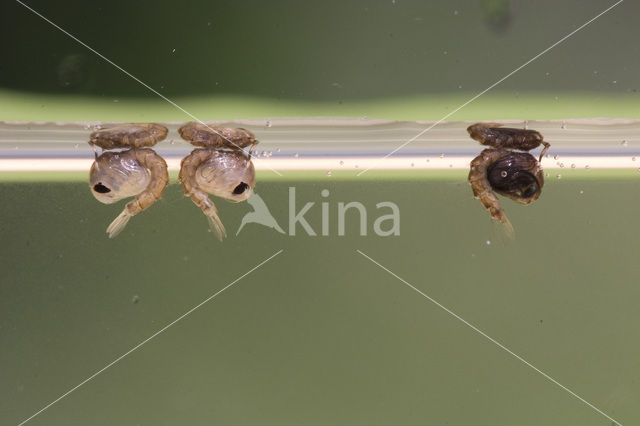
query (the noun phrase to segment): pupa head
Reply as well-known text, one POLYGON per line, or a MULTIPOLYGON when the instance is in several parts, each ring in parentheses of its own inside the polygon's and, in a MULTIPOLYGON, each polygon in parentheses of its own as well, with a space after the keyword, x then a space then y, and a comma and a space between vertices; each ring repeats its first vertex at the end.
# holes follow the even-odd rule
POLYGON ((208 159, 198 166, 195 178, 198 186, 209 194, 235 202, 240 202, 244 201, 250 197, 256 182, 255 175, 255 170, 249 156, 243 152, 238 150, 211 150, 211 154, 208 159))
POLYGON ((114 203, 125 198, 131 197, 136 195, 143 191, 148 185, 150 180, 150 174, 148 169, 134 158, 130 150, 119 152, 105 152, 95 160, 91 167, 89 181, 91 191, 95 198, 102 203, 107 204, 114 203))
POLYGON ((542 188, 544 184, 543 172, 538 161, 531 155, 527 153, 508 151, 487 167, 487 178, 491 187, 494 191, 515 201, 521 204, 530 204, 537 200, 541 194, 542 188))

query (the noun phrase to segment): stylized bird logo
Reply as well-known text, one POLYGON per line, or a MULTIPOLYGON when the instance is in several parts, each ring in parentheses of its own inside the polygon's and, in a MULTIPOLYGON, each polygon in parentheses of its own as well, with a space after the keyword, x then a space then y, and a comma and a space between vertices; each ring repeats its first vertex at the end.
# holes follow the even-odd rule
POLYGON ((285 233, 273 217, 264 201, 259 195, 254 192, 246 201, 253 207, 254 211, 248 213, 242 218, 241 224, 236 233, 237 236, 247 223, 257 223, 270 228, 274 229, 280 233, 284 234, 285 233))

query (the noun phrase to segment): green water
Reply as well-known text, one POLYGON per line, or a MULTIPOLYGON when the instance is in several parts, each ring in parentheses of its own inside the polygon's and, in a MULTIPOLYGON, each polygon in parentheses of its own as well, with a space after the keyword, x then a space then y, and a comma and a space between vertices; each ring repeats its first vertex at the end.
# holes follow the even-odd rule
MULTIPOLYGON (((310 237, 298 226, 295 238, 252 223, 235 235, 249 204, 217 203, 230 236, 221 244, 208 231, 205 218, 175 183, 175 173, 163 199, 132 220, 118 238, 109 241, 104 231, 124 205, 101 206, 88 191, 87 172, 0 172, 0 425, 61 425, 216 425, 331 426, 443 425, 460 426, 581 425, 640 424, 640 323, 636 225, 639 200, 638 170, 601 170, 550 169, 542 197, 530 207, 502 201, 517 236, 507 243, 472 194, 463 171, 370 171, 356 179, 354 171, 308 171, 258 172, 258 192, 282 227, 288 231, 288 186, 295 186, 298 206, 317 203, 305 217, 318 234, 323 220, 320 202, 328 202, 330 235, 310 237), (380 201, 393 201, 400 209, 400 236, 380 237, 371 231, 380 201), (369 236, 361 237, 356 216, 347 216, 347 236, 337 237, 337 202, 359 201, 367 208, 369 236), (407 285, 415 287, 593 405, 581 401, 407 285), (221 293, 114 364, 110 364, 224 288, 221 293), (402 279, 393 276, 364 256, 369 256, 402 279)), ((0 136, 1 159, 80 156, 94 122, 176 122, 194 120, 250 120, 263 150, 282 148, 282 159, 309 146, 337 159, 345 147, 370 158, 390 151, 436 121, 557 120, 597 117, 638 118, 640 3, 626 0, 561 43, 553 45, 613 4, 614 0, 542 0, 290 2, 286 1, 204 2, 100 2, 24 0, 27 5, 96 51, 92 52, 18 2, 0 2, 0 25, 7 66, 0 66, 0 121, 30 122, 0 136), (424 124, 387 123, 411 134, 340 133, 340 129, 282 130, 277 119, 287 118, 338 117, 420 121, 424 124), (77 132, 32 124, 37 121, 79 122, 77 132)), ((555 148, 587 155, 593 147, 603 155, 638 156, 636 127, 610 125, 597 130, 571 123, 560 133, 560 121, 539 127, 555 148)), ((408 148, 438 150, 448 156, 467 141, 463 125, 445 136, 436 128, 408 148)))
MULTIPOLYGON (((110 241, 103 230, 120 211, 123 204, 104 206, 95 201, 84 182, 2 180, 0 194, 2 286, 0 296, 0 416, 2 424, 17 424, 278 251, 283 252, 29 422, 33 425, 213 425, 470 425, 607 425, 611 422, 356 252, 363 252, 625 425, 638 424, 640 389, 637 237, 633 229, 639 206, 635 171, 615 174, 591 170, 605 179, 566 174, 562 179, 548 178, 540 201, 525 207, 502 201, 518 235, 512 243, 501 242, 487 214, 472 196, 463 172, 451 172, 436 180, 416 173, 383 180, 273 178, 260 180, 257 189, 282 227, 287 229, 288 187, 295 184, 297 203, 329 201, 331 237, 308 237, 299 226, 295 238, 254 224, 234 235, 248 204, 217 203, 230 236, 221 244, 208 232, 205 217, 174 183, 156 205, 132 220, 122 234, 110 241), (375 202, 393 201, 401 210, 401 235, 395 237, 359 236, 356 215, 347 217, 347 236, 337 237, 335 217, 338 201, 361 201, 370 212, 369 231, 376 215, 375 202), (318 195, 324 188, 331 192, 325 200, 318 195)), ((322 218, 318 204, 305 217, 318 233, 322 218)))

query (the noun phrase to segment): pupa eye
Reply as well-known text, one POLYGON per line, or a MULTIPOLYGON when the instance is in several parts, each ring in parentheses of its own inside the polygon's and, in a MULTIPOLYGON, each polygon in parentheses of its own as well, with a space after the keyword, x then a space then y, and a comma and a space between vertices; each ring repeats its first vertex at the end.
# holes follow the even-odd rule
POLYGON ((111 189, 105 186, 101 183, 100 182, 93 186, 94 191, 95 191, 102 194, 111 192, 111 189))
POLYGON ((243 182, 242 182, 234 188, 233 193, 233 194, 238 195, 239 195, 245 192, 249 187, 249 185, 243 182))
POLYGON ((536 194, 538 188, 537 185, 534 184, 525 189, 525 191, 523 191, 523 197, 528 198, 529 198, 536 194))

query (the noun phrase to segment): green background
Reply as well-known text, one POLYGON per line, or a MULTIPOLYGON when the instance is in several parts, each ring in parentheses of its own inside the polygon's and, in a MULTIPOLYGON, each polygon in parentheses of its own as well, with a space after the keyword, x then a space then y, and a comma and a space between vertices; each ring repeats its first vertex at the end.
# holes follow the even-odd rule
MULTIPOLYGON (((419 120, 437 120, 600 13, 614 2, 598 0, 537 1, 533 2, 504 0, 303 2, 295 1, 184 1, 177 5, 172 2, 138 1, 85 2, 79 1, 46 2, 33 0, 28 5, 200 119, 209 120, 236 118, 337 116, 419 120)), ((0 118, 15 120, 41 120, 184 121, 189 117, 16 2, 8 1, 0 5, 0 41, 5 59, 0 71, 0 118)), ((640 12, 640 3, 626 1, 500 84, 495 89, 450 118, 460 120, 509 118, 538 119, 607 116, 640 118, 637 102, 640 84, 637 16, 640 12)))
MULTIPOLYGON (((260 174, 257 191, 286 230, 288 185, 296 185, 299 201, 319 201, 321 189, 329 189, 332 210, 338 201, 362 201, 374 219, 376 202, 391 200, 401 208, 400 237, 356 236, 357 222, 349 217, 347 237, 290 237, 253 224, 219 244, 207 230, 206 219, 173 183, 161 201, 131 221, 119 238, 108 240, 104 231, 123 205, 103 206, 93 199, 81 175, 0 175, 0 424, 17 424, 282 248, 282 254, 31 421, 32 425, 548 425, 611 425, 610 421, 550 382, 355 252, 363 251, 625 425, 640 423, 640 348, 635 224, 638 208, 637 171, 565 171, 562 179, 548 178, 542 198, 528 208, 503 201, 517 234, 514 242, 503 242, 460 172, 368 172, 361 180, 317 173, 260 174)), ((231 2, 131 2, 29 1, 31 6, 200 119, 333 116, 425 120, 441 118, 612 4, 604 1, 387 1, 381 2, 231 2)), ((191 119, 18 4, 8 1, 0 3, 0 120, 53 121, 186 121, 191 119)), ((454 120, 529 119, 596 117, 639 118, 639 4, 628 0, 450 118, 454 120)), ((221 217, 232 235, 250 206, 220 202, 221 217)), ((317 205, 307 217, 318 231, 321 213, 317 205)))
MULTIPOLYGON (((299 226, 295 238, 252 224, 233 237, 248 204, 216 203, 231 236, 221 244, 208 232, 205 218, 175 184, 155 206, 133 219, 115 240, 106 239, 105 228, 123 207, 97 204, 83 183, 2 183, 0 193, 3 200, 19 200, 28 193, 30 203, 4 203, 0 206, 3 273, 0 338, 2 373, 0 412, 4 423, 14 425, 282 248, 283 253, 31 421, 33 425, 72 424, 114 425, 233 424, 288 425, 427 425, 527 425, 556 424, 611 425, 606 419, 470 329, 357 253, 359 249, 626 425, 639 422, 640 363, 636 238, 628 226, 637 216, 637 183, 631 179, 583 179, 566 172, 561 180, 550 178, 538 203, 526 207, 505 201, 504 206, 516 230, 516 240, 503 243, 459 171, 442 180, 416 179, 345 181, 326 177, 322 180, 261 181, 257 189, 282 227, 287 230, 288 186, 296 185, 298 211, 305 202, 318 201, 321 190, 329 189, 331 237, 308 237, 299 226), (371 233, 377 201, 397 202, 401 212, 401 236, 382 238, 371 233), (336 237, 337 202, 360 201, 369 209, 369 237, 360 237, 356 215, 346 217, 347 236, 336 237)), ((318 233, 320 229, 321 211, 317 203, 305 217, 318 233)))

